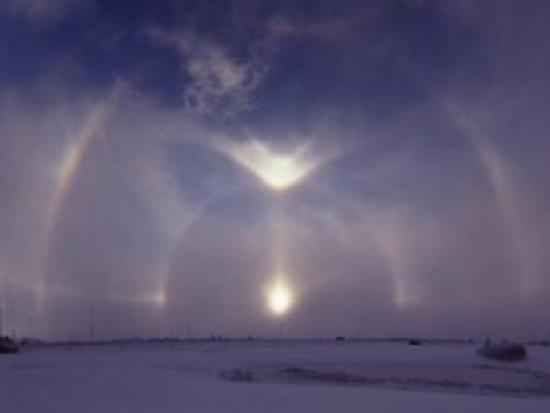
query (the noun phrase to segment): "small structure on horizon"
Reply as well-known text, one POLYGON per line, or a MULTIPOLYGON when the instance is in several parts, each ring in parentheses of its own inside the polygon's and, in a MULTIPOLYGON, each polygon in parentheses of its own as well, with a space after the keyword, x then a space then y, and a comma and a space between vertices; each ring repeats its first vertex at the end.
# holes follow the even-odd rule
POLYGON ((505 341, 499 344, 493 344, 490 340, 486 339, 482 347, 477 350, 478 354, 486 358, 491 359, 502 361, 519 361, 525 359, 527 356, 527 351, 524 345, 519 344, 509 343, 505 341))
POLYGON ((0 336, 0 354, 10 354, 17 353, 19 349, 15 341, 9 337, 4 336, 0 336))

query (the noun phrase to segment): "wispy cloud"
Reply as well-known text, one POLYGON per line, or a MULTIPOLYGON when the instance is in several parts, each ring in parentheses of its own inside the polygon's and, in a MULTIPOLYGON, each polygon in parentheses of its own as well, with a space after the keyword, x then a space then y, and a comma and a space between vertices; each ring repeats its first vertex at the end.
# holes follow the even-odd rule
MULTIPOLYGON (((335 41, 349 39, 349 36, 355 32, 360 24, 365 23, 365 16, 357 15, 359 16, 338 16, 315 21, 297 21, 280 16, 274 18, 268 21, 267 26, 270 32, 274 38, 297 37, 301 37, 317 39, 325 41, 335 41)), ((375 17, 371 15, 371 19, 375 17)))
POLYGON ((176 47, 181 56, 182 67, 187 78, 183 96, 185 106, 188 111, 200 114, 218 114, 229 117, 253 107, 252 95, 268 71, 268 65, 262 57, 254 43, 250 46, 247 57, 239 58, 232 55, 229 49, 214 41, 197 36, 191 32, 167 33, 157 29, 152 29, 147 32, 153 38, 176 47))

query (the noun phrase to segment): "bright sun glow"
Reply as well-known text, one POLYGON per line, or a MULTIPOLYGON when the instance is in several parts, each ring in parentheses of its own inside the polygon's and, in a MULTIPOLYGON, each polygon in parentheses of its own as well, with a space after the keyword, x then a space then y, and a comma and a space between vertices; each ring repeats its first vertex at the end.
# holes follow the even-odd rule
POLYGON ((274 189, 279 190, 283 190, 288 188, 295 184, 303 178, 307 172, 307 169, 301 166, 293 157, 276 155, 270 154, 269 156, 265 156, 254 171, 262 180, 265 183, 274 189))
POLYGON ((290 290, 283 284, 279 282, 273 286, 269 292, 268 297, 268 302, 269 308, 273 314, 278 316, 282 315, 288 311, 292 304, 292 294, 290 290))
POLYGON ((303 146, 295 152, 291 154, 283 155, 273 153, 270 149, 260 142, 256 141, 249 141, 248 143, 227 146, 223 149, 227 153, 237 162, 252 172, 267 185, 275 190, 281 191, 290 188, 302 180, 317 167, 317 163, 305 159, 303 153, 306 146, 303 146))

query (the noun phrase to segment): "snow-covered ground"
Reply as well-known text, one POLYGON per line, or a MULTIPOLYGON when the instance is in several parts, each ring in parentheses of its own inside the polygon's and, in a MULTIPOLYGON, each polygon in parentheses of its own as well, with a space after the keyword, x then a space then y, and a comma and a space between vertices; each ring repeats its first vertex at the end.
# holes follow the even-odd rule
POLYGON ((245 412, 417 412, 550 412, 550 348, 531 347, 527 361, 516 363, 487 362, 476 354, 476 346, 460 344, 430 344, 417 347, 399 343, 338 342, 294 342, 245 341, 241 342, 213 342, 70 346, 38 346, 24 349, 19 355, 0 355, 0 412, 78 412, 245 412))

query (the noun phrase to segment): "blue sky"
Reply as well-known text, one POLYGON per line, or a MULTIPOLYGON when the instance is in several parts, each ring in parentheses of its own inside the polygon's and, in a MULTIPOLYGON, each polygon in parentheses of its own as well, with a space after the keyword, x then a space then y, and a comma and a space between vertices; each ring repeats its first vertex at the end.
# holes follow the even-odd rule
POLYGON ((91 309, 97 309, 102 336, 181 335, 218 335, 271 335, 283 322, 288 336, 374 335, 495 336, 541 337, 548 333, 541 314, 548 310, 548 208, 550 201, 547 166, 550 159, 547 119, 550 59, 547 23, 550 8, 545 2, 400 0, 384 1, 201 1, 5 0, 0 6, 0 232, 0 300, 7 326, 23 334, 57 338, 82 338, 91 309), (280 278, 288 289, 293 303, 281 320, 269 312, 269 287, 280 278))

